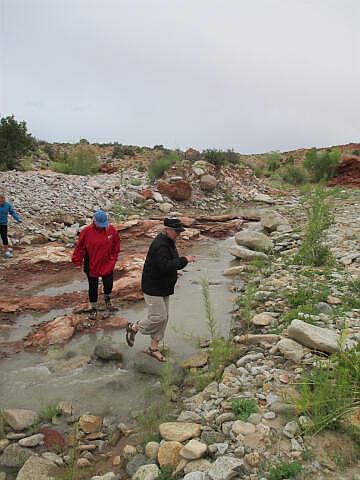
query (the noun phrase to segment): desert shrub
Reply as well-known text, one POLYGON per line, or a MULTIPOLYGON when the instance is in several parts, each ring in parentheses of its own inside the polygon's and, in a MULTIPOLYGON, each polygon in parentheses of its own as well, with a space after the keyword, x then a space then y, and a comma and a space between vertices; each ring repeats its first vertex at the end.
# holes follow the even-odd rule
POLYGON ((28 154, 34 150, 36 146, 36 140, 31 134, 27 132, 27 127, 25 122, 17 122, 13 116, 9 116, 0 118, 0 171, 15 168, 20 157, 28 154))
POLYGON ((306 171, 301 167, 293 165, 294 164, 288 164, 283 167, 279 172, 282 179, 284 181, 292 185, 300 185, 305 183, 307 179, 306 171))
POLYGON ((207 149, 202 151, 202 157, 210 163, 217 166, 221 166, 229 163, 232 164, 237 164, 239 161, 239 156, 233 149, 229 149, 225 151, 221 150, 213 149, 207 149))
POLYGON ((100 165, 93 147, 83 143, 84 144, 79 144, 68 154, 65 153, 59 156, 56 162, 52 162, 51 168, 60 173, 83 175, 89 175, 97 173, 100 165))
POLYGON ((265 155, 265 164, 268 171, 273 172, 277 170, 280 166, 281 155, 279 152, 273 151, 275 152, 270 152, 265 155))
POLYGON ((138 148, 136 147, 123 145, 121 144, 115 143, 112 154, 112 158, 123 158, 126 156, 131 156, 129 157, 135 156, 138 150, 138 148))
POLYGON ((315 368, 304 374, 298 382, 297 387, 299 394, 293 401, 298 413, 307 415, 311 420, 307 425, 308 431, 317 432, 327 428, 336 428, 340 426, 340 422, 345 419, 356 408, 360 407, 360 341, 356 346, 349 350, 342 350, 338 353, 333 354, 329 360, 325 360, 319 361, 315 368))
POLYGON ((161 178, 167 169, 174 163, 180 160, 178 155, 174 153, 168 153, 166 154, 161 154, 154 159, 150 164, 148 168, 148 174, 150 181, 154 181, 156 179, 161 178))
POLYGON ((311 176, 313 181, 318 182, 321 180, 327 180, 331 179, 334 175, 336 169, 340 162, 340 151, 336 149, 329 151, 323 151, 319 152, 315 149, 311 149, 311 150, 307 152, 303 164, 304 166, 311 176))
POLYGON ((323 242, 326 231, 333 222, 333 218, 327 201, 328 193, 323 187, 318 187, 309 192, 305 198, 306 206, 307 223, 305 229, 305 235, 299 250, 294 259, 296 263, 311 266, 319 266, 331 263, 332 257, 330 250, 323 242))

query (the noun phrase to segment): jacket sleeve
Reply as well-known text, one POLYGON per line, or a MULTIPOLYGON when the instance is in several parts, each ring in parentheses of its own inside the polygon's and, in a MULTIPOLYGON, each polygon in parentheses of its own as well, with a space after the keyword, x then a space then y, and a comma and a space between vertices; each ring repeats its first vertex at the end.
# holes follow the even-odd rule
POLYGON ((85 234, 87 233, 83 229, 80 233, 75 249, 72 256, 72 262, 76 265, 80 266, 82 263, 86 252, 85 239, 85 234))
POLYGON ((180 270, 184 268, 188 263, 187 259, 184 257, 171 258, 169 253, 169 249, 165 246, 160 246, 156 253, 156 262, 160 271, 164 273, 168 273, 175 270, 180 270))
POLYGON ((115 229, 113 230, 115 230, 113 238, 112 252, 113 256, 117 259, 119 255, 121 248, 121 243, 119 234, 117 230, 115 229))
POLYGON ((11 204, 9 204, 9 214, 13 217, 15 221, 20 222, 21 222, 21 219, 17 213, 16 213, 11 204))

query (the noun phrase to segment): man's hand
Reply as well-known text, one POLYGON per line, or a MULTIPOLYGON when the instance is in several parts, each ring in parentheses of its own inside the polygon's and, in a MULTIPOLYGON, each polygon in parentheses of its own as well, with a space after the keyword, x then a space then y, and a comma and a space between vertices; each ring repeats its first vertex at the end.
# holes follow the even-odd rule
POLYGON ((196 261, 196 257, 191 255, 185 257, 189 263, 192 263, 196 261))

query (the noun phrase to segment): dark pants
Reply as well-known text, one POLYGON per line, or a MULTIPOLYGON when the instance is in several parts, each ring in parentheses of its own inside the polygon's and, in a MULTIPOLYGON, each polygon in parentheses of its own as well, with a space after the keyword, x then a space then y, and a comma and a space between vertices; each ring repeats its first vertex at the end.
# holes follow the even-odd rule
POLYGON ((8 244, 8 239, 7 232, 8 226, 6 225, 0 225, 0 234, 3 244, 3 245, 7 246, 8 244))
MULTIPOLYGON (((97 302, 98 298, 98 293, 99 277, 91 277, 87 275, 89 287, 88 296, 89 294, 89 300, 92 304, 93 303, 97 302)), ((113 273, 112 271, 109 275, 102 277, 103 288, 104 292, 105 295, 109 295, 112 291, 113 285, 113 273)))

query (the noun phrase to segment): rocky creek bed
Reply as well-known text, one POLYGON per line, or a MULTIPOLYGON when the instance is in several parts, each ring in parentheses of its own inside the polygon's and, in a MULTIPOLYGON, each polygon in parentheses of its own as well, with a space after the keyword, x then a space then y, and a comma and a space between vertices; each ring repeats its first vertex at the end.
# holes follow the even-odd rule
MULTIPOLYGON (((211 264, 209 255, 205 260, 210 266, 218 265, 218 274, 225 272, 232 285, 233 294, 244 300, 248 293, 247 284, 256 283, 252 316, 246 321, 237 307, 231 319, 232 340, 239 346, 238 356, 225 369, 220 379, 212 382, 198 393, 190 382, 182 383, 173 389, 170 417, 159 425, 159 437, 146 444, 133 430, 135 423, 131 417, 121 417, 110 412, 85 411, 80 404, 63 401, 52 418, 49 411, 39 419, 40 407, 25 412, 14 407, 30 408, 28 403, 4 404, 0 464, 4 468, 3 477, 23 480, 61 478, 61 471, 72 465, 71 454, 76 450, 76 464, 82 479, 111 480, 131 477, 135 480, 154 480, 169 466, 187 480, 228 480, 235 478, 250 480, 269 479, 269 470, 280 462, 298 462, 303 469, 298 478, 359 480, 359 461, 352 439, 342 432, 326 432, 314 437, 304 434, 304 426, 309 420, 306 415, 296 415, 291 398, 296 395, 295 385, 301 374, 315 365, 318 360, 338 349, 341 332, 346 328, 345 344, 349 349, 360 340, 360 311, 347 305, 349 275, 356 279, 360 276, 359 231, 358 218, 360 195, 355 191, 335 200, 335 222, 328 232, 327 240, 341 268, 331 268, 324 282, 320 271, 315 271, 309 279, 303 268, 288 261, 301 242, 300 226, 304 224, 304 212, 295 197, 280 200, 274 208, 264 213, 252 211, 252 223, 243 223, 241 233, 219 245, 225 252, 221 266, 215 253, 211 264), (299 310, 294 318, 283 318, 290 308, 285 296, 303 283, 308 286, 317 282, 326 283, 327 296, 319 302, 317 314, 299 310), (235 399, 246 399, 255 401, 256 409, 246 420, 237 419, 231 404, 235 399), (348 460, 349 468, 339 472, 338 451, 348 460), (231 265, 230 258, 238 259, 231 265), (79 441, 74 442, 75 433, 79 441)), ((142 391, 128 392, 114 381, 108 394, 130 401, 143 394, 148 411, 163 395, 157 378, 161 374, 156 363, 148 361, 146 366, 155 374, 142 391)), ((217 317, 222 323, 227 313, 217 310, 219 297, 224 302, 225 291, 210 274, 211 294, 217 317)), ((24 343, 17 354, 5 349, 8 357, 1 362, 14 361, 24 355, 21 363, 40 353, 23 352, 24 343)), ((189 360, 186 368, 206 370, 206 358, 203 353, 189 360)), ((99 333, 91 332, 82 335, 79 350, 85 349, 88 342, 95 348, 99 333)), ((76 335, 65 348, 55 349, 53 359, 59 367, 57 352, 71 352, 76 335)), ((185 343, 177 344, 181 335, 178 331, 169 347, 183 351, 185 343)), ((184 295, 179 286, 177 310, 185 313, 184 295)), ((113 356, 110 364, 122 350, 113 347, 97 354, 113 356)), ((2 315, 17 315, 25 308, 23 303, 14 311, 2 315)), ((35 329, 26 341, 42 338, 35 329)), ((48 347, 49 341, 42 344, 29 344, 26 348, 48 347)), ((351 421, 356 429, 358 419, 356 411, 351 421)), ((88 362, 75 366, 79 369, 88 368, 88 362)), ((196 336, 206 336, 204 331, 194 331, 196 336)), ((43 368, 38 374, 47 374, 43 368)), ((133 412, 139 407, 135 402, 133 412)))

